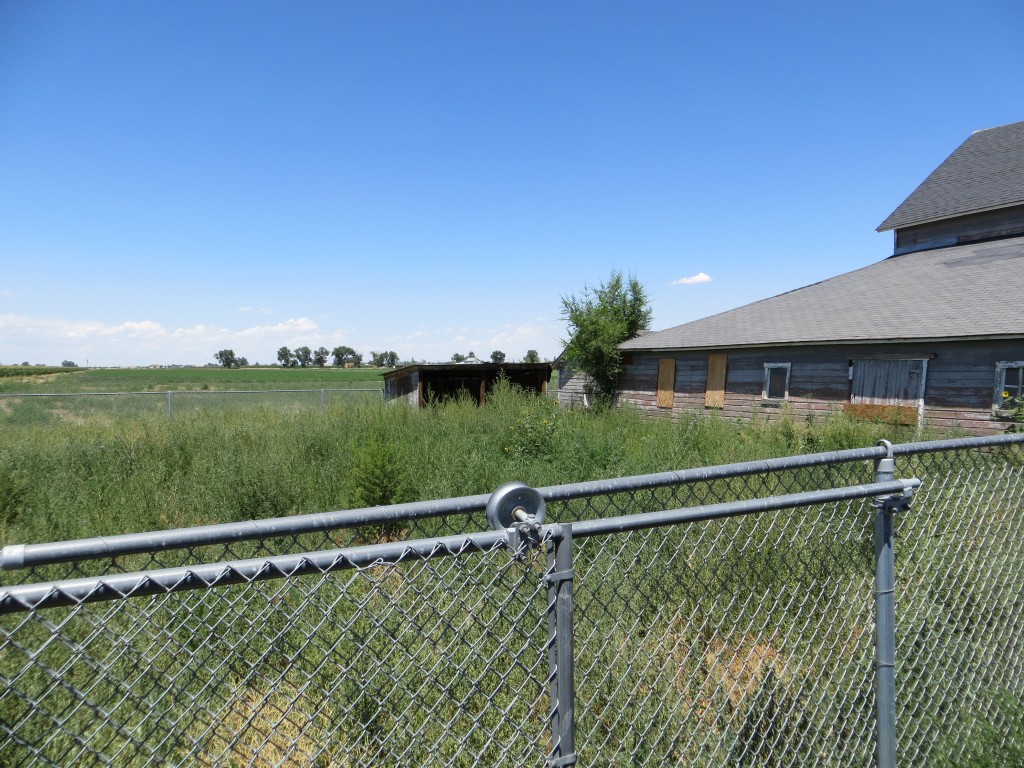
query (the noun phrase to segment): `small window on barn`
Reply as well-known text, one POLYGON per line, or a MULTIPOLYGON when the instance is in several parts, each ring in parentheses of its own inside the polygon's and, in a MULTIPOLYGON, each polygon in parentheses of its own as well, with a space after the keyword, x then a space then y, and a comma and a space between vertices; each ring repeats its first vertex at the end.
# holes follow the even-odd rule
POLYGON ((996 388, 994 399, 994 406, 998 409, 1012 410, 1024 405, 1024 361, 997 362, 996 388))
POLYGON ((788 400, 788 390, 791 367, 791 363, 766 363, 765 368, 762 398, 766 400, 788 400))

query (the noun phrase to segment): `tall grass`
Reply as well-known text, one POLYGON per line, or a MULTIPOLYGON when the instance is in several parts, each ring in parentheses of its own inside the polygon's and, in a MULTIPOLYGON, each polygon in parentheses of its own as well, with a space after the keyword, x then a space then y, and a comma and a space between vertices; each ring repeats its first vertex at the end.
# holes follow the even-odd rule
POLYGON ((483 408, 465 399, 422 409, 376 403, 296 413, 267 410, 228 411, 166 420, 162 415, 61 425, 43 429, 8 425, 0 452, 0 539, 4 543, 29 543, 485 493, 512 479, 542 486, 755 459, 814 450, 830 450, 871 445, 879 438, 908 439, 911 434, 885 425, 853 421, 839 414, 817 422, 731 423, 715 418, 652 419, 627 408, 601 411, 561 410, 551 400, 528 395, 510 386, 498 386, 483 408))

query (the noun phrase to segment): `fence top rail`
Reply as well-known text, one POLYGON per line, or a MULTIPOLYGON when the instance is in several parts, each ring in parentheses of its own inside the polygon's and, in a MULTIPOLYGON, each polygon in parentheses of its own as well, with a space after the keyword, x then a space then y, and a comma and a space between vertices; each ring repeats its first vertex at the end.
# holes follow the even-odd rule
POLYGON ((483 510, 490 495, 469 496, 358 509, 334 511, 265 519, 207 525, 165 530, 113 535, 50 543, 9 545, 0 550, 0 569, 12 570, 40 565, 71 562, 161 551, 287 536, 443 516, 483 510))
MULTIPOLYGON (((331 511, 284 517, 165 530, 113 535, 58 542, 6 545, 0 552, 0 570, 13 570, 40 565, 72 562, 276 537, 422 519, 483 511, 490 495, 477 495, 350 510, 331 511)), ((747 462, 537 488, 546 501, 559 501, 802 468, 885 458, 889 449, 884 446, 863 448, 760 460, 747 462)), ((893 445, 892 452, 896 455, 997 446, 1024 442, 1024 433, 893 445)))
POLYGON ((112 392, 37 393, 0 393, 0 397, 16 398, 31 397, 87 397, 148 396, 189 395, 227 395, 250 394, 291 394, 333 392, 383 392, 382 387, 350 387, 345 388, 285 389, 227 390, 167 390, 112 392))
POLYGON ((913 455, 917 454, 996 447, 1017 444, 1024 444, 1024 432, 1020 432, 976 437, 955 438, 900 444, 893 444, 892 449, 894 455, 913 455))
MULTIPOLYGON (((511 549, 515 546, 507 529, 286 555, 272 556, 39 583, 0 587, 0 615, 87 603, 156 595, 330 572, 339 570, 370 567, 414 560, 456 556, 469 552, 484 552, 499 548, 511 549)), ((729 502, 582 522, 547 525, 539 528, 537 543, 560 540, 570 529, 574 538, 602 535, 865 498, 904 495, 921 485, 918 479, 909 479, 781 495, 762 499, 729 502)))

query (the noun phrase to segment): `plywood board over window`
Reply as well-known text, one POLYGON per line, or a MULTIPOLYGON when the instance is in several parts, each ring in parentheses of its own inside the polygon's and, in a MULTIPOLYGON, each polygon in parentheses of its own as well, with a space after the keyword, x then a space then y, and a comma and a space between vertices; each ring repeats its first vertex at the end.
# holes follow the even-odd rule
POLYGON ((725 403, 725 388, 727 369, 727 354, 709 354, 708 359, 708 368, 705 399, 705 406, 712 408, 723 408, 725 403))
POLYGON ((662 408, 672 408, 674 404, 675 366, 675 358, 664 358, 659 360, 659 365, 657 387, 657 407, 662 408))
POLYGON ((857 359, 853 361, 850 403, 843 407, 846 412, 861 418, 892 420, 900 424, 918 425, 923 411, 927 358, 876 358, 872 359, 857 359))

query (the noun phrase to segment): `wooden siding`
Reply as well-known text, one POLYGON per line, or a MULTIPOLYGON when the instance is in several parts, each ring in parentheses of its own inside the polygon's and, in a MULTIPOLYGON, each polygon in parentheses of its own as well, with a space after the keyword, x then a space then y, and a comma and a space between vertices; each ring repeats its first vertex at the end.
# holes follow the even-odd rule
POLYGON ((886 354, 895 357, 928 357, 925 383, 923 424, 941 430, 961 429, 969 433, 981 434, 1004 431, 1009 423, 993 419, 992 406, 996 362, 1024 359, 1024 340, 1008 341, 923 343, 919 344, 810 346, 736 350, 728 351, 728 368, 721 408, 706 407, 709 355, 702 352, 633 352, 633 362, 626 366, 620 384, 619 404, 665 414, 656 401, 661 360, 671 356, 675 362, 674 402, 668 412, 675 416, 690 413, 716 413, 725 418, 775 420, 785 413, 800 417, 812 414, 824 416, 850 403, 850 364, 856 359, 886 354), (789 398, 784 402, 763 400, 764 363, 791 363, 789 398))
POLYGON ((586 376, 575 371, 563 363, 558 366, 558 402, 561 407, 571 407, 582 406, 586 405, 585 390, 588 380, 586 376))
POLYGON ((952 245, 969 243, 987 239, 1024 235, 1024 204, 970 215, 951 218, 896 230, 894 241, 896 254, 952 245))
POLYGON ((843 412, 858 418, 890 422, 902 425, 916 426, 919 422, 919 413, 916 406, 889 405, 876 403, 848 403, 843 405, 843 412))

